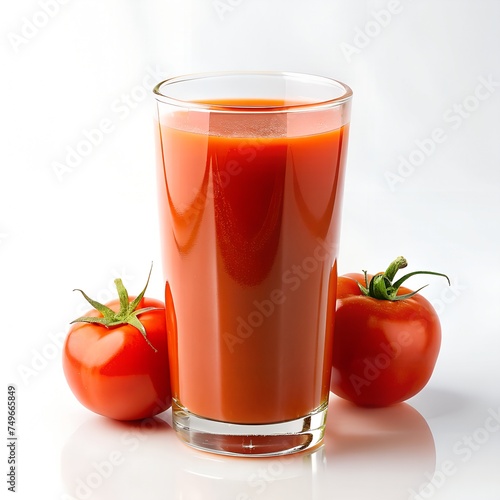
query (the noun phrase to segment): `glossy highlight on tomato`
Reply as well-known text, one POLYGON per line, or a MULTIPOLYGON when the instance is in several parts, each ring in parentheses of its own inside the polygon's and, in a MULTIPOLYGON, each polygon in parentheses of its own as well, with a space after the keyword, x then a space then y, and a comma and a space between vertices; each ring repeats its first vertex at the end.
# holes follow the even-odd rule
POLYGON ((96 307, 74 322, 68 333, 63 350, 63 369, 70 388, 80 403, 94 412, 118 420, 135 420, 151 417, 168 409, 171 404, 171 399, 165 309, 163 302, 151 298, 143 297, 144 289, 140 297, 128 297, 124 288, 120 289, 117 283, 121 298, 102 305, 84 296, 96 307))
POLYGON ((360 406, 377 407, 386 406, 407 400, 422 390, 432 375, 439 353, 441 342, 441 326, 436 312, 428 300, 416 292, 401 286, 401 281, 414 274, 433 274, 444 276, 438 273, 424 272, 411 273, 392 285, 392 279, 396 271, 407 264, 400 262, 387 276, 381 273, 377 279, 366 274, 347 274, 338 278, 337 298, 334 331, 331 389, 335 394, 360 406), (383 290, 376 291, 378 280, 383 290))

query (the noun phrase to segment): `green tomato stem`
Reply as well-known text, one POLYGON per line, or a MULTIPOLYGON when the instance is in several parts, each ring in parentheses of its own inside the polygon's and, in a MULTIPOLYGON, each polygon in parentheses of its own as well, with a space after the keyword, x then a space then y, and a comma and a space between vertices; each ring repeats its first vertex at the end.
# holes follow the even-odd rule
POLYGON ((401 269, 407 267, 408 264, 405 258, 401 256, 399 256, 390 264, 384 274, 387 279, 388 279, 391 283, 394 278, 397 272, 401 269))
POLYGON ((405 275, 394 283, 393 282, 395 276, 400 269, 407 267, 408 263, 404 257, 399 256, 389 265, 384 273, 378 273, 369 280, 366 271, 363 271, 365 279, 365 286, 358 282, 357 283, 362 293, 367 296, 380 300, 399 301, 407 299, 415 295, 427 285, 425 285, 417 290, 406 294, 398 295, 399 287, 409 278, 417 274, 423 274, 441 276, 446 278, 450 286, 451 284, 449 278, 445 274, 429 271, 417 271, 409 273, 405 275))
POLYGON ((108 328, 128 324, 136 328, 142 335, 149 346, 157 353, 157 350, 148 339, 146 331, 138 316, 146 312, 159 309, 161 308, 149 307, 138 309, 137 308, 145 294, 150 278, 152 270, 152 263, 145 286, 138 296, 131 302, 127 291, 120 277, 114 280, 118 295, 120 304, 120 308, 117 313, 105 305, 98 302, 92 299, 80 289, 76 289, 73 291, 79 291, 92 306, 96 310, 101 313, 103 317, 82 316, 72 321, 71 324, 78 322, 82 322, 98 324, 108 328))

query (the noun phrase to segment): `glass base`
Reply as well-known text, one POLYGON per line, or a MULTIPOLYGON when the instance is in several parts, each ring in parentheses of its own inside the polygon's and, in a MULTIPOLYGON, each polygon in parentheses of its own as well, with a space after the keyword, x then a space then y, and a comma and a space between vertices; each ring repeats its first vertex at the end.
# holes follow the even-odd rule
POLYGON ((310 414, 295 420, 266 424, 236 424, 208 419, 193 414, 174 399, 172 403, 172 420, 174 428, 181 440, 190 446, 201 450, 224 455, 252 457, 265 457, 289 454, 312 450, 322 443, 325 428, 327 411, 327 402, 314 410, 310 414))

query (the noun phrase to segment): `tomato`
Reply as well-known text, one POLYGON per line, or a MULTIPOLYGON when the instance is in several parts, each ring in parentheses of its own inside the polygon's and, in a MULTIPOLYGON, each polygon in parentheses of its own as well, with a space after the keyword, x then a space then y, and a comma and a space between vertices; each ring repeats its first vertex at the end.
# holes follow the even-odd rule
POLYGON ((348 274, 338 278, 336 310, 334 322, 334 332, 331 389, 335 394, 360 406, 381 407, 404 401, 420 392, 430 379, 436 363, 441 343, 441 328, 439 319, 432 305, 421 295, 401 286, 402 281, 415 274, 433 274, 447 277, 439 273, 421 271, 410 273, 392 285, 392 280, 398 269, 406 266, 406 260, 399 258, 404 260, 394 261, 386 272, 373 276, 365 274, 348 274))
POLYGON ((119 279, 116 282, 120 298, 103 305, 96 302, 84 295, 94 307, 86 316, 75 320, 67 335, 63 351, 63 369, 70 388, 78 400, 87 408, 99 414, 118 420, 135 420, 153 416, 169 408, 171 404, 171 395, 167 346, 166 320, 164 304, 159 300, 143 297, 145 288, 137 298, 129 297, 119 279))

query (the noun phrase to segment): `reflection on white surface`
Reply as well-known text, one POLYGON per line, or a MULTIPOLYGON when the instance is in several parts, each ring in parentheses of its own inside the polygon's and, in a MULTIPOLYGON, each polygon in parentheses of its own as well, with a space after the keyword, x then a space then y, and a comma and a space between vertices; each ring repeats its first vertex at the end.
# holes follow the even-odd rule
POLYGON ((62 450, 61 463, 65 500, 89 498, 96 499, 117 499, 124 500, 141 498, 156 499, 210 500, 230 499, 239 500, 285 498, 298 498, 305 500, 320 498, 315 481, 325 470, 324 447, 310 454, 264 459, 223 457, 202 452, 189 448, 178 439, 168 423, 158 418, 140 423, 118 423, 92 415, 70 438, 62 450))
POLYGON ((148 499, 165 498, 164 493, 172 486, 172 463, 174 463, 176 448, 176 438, 172 429, 164 420, 157 418, 135 423, 121 423, 91 414, 88 419, 71 435, 61 452, 61 467, 65 500, 82 499, 119 499, 123 500, 143 498, 146 492, 148 499))
POLYGON ((412 498, 416 492, 426 485, 434 472, 436 463, 436 453, 433 435, 425 419, 410 405, 403 403, 386 408, 374 409, 359 408, 332 395, 330 404, 325 443, 328 473, 329 489, 336 492, 343 499, 397 500, 412 498))
POLYGON ((187 458, 183 465, 176 470, 175 500, 186 499, 193 500, 197 499, 210 500, 228 499, 241 500, 260 499, 258 500, 289 499, 313 500, 325 497, 320 495, 317 487, 321 477, 326 471, 326 464, 324 456, 324 447, 309 453, 264 459, 260 458, 238 458, 218 457, 208 454, 189 451, 187 458))
POLYGON ((455 391, 436 387, 427 387, 411 399, 410 403, 418 407, 421 412, 426 415, 426 418, 438 418, 451 415, 459 415, 469 408, 474 407, 477 402, 469 395, 461 394, 455 391))
POLYGON ((178 440, 168 422, 169 412, 165 413, 162 417, 134 423, 119 423, 93 415, 72 434, 62 451, 61 464, 64 492, 63 499, 124 500, 139 498, 189 500, 254 500, 287 499, 316 500, 330 495, 345 499, 391 500, 411 498, 412 492, 425 485, 435 469, 435 450, 433 436, 424 418, 408 404, 402 404, 383 409, 361 409, 332 396, 324 446, 311 453, 266 459, 256 458, 233 458, 214 455, 191 449, 178 440))

